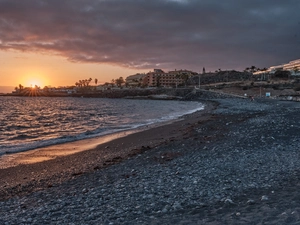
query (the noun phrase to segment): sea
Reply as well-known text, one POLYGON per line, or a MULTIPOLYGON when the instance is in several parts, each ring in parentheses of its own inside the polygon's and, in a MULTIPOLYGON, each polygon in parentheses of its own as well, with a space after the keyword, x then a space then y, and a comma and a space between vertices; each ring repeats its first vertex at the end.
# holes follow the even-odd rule
POLYGON ((167 100, 116 99, 95 98, 49 97, 14 97, 0 96, 0 155, 17 153, 53 145, 85 139, 103 136, 123 131, 131 130, 174 120, 191 113, 204 109, 204 105, 200 102, 167 100))

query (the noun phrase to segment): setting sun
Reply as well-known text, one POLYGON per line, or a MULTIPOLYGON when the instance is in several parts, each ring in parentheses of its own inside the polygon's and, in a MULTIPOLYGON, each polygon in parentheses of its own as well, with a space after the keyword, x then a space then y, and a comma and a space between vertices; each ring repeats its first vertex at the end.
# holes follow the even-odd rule
POLYGON ((35 87, 35 85, 36 85, 41 88, 42 88, 47 85, 47 80, 42 76, 33 76, 27 75, 29 76, 23 77, 23 81, 21 82, 25 85, 23 86, 30 87, 35 87))
POLYGON ((37 86, 42 87, 42 82, 40 80, 36 79, 30 79, 32 80, 28 80, 27 84, 28 82, 28 86, 33 87, 37 86))

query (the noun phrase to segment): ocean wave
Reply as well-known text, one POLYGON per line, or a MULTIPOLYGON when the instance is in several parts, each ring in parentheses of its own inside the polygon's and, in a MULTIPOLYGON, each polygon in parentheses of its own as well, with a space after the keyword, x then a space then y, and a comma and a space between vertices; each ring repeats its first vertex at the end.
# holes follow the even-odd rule
MULTIPOLYGON (((68 98, 37 98, 39 99, 24 98, 24 105, 15 107, 24 110, 18 112, 19 117, 9 117, 10 112, 14 112, 15 108, 14 106, 21 103, 19 99, 9 98, 10 101, 3 116, 7 119, 1 128, 4 131, 0 133, 0 155, 7 154, 11 154, 48 146, 90 138, 98 137, 118 132, 134 129, 153 124, 169 121, 180 117, 203 109, 205 105, 195 102, 162 101, 115 99, 84 99, 68 98), (40 101, 38 105, 35 101, 40 101)), ((1 98, 5 106, 6 98, 1 98)))

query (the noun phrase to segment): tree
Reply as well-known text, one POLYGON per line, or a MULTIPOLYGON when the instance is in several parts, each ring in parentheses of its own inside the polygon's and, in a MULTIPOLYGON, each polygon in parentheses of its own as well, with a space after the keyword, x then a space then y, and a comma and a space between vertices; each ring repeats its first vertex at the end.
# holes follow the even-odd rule
POLYGON ((257 71, 257 68, 255 66, 251 66, 250 68, 250 72, 253 73, 257 71))
POLYGON ((119 77, 119 78, 115 80, 115 84, 119 87, 121 87, 123 83, 125 83, 124 79, 122 78, 124 77, 119 77))
POLYGON ((97 77, 96 79, 95 77, 95 85, 97 85, 98 81, 97 77))
POLYGON ((48 86, 44 86, 43 91, 47 93, 49 92, 49 90, 48 86))
POLYGON ((247 67, 246 67, 244 71, 245 72, 249 72, 249 69, 251 68, 247 67))
POLYGON ((178 84, 178 80, 182 78, 181 77, 179 73, 178 72, 175 76, 176 80, 176 85, 175 83, 176 87, 177 89, 178 84))
POLYGON ((156 77, 156 86, 159 87, 161 86, 160 79, 161 81, 161 77, 162 76, 158 75, 156 77))
POLYGON ((15 91, 19 93, 23 91, 24 89, 24 88, 20 83, 19 85, 15 87, 15 91))
POLYGON ((89 86, 89 84, 92 80, 92 78, 89 78, 87 81, 87 86, 89 86))
POLYGON ((186 87, 187 81, 189 79, 189 75, 186 73, 181 73, 181 75, 180 76, 183 81, 186 87))

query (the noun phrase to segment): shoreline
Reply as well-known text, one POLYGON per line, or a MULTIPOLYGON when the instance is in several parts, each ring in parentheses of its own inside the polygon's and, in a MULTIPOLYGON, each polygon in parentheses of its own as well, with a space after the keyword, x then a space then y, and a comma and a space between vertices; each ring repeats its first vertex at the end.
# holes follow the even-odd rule
MULTIPOLYGON (((0 223, 17 224, 23 223, 38 224, 46 223, 53 224, 180 224, 297 224, 300 220, 299 188, 300 184, 300 144, 299 103, 261 99, 250 101, 246 99, 224 98, 217 98, 210 104, 211 109, 201 115, 197 113, 186 116, 184 120, 168 125, 133 134, 99 146, 95 149, 40 163, 17 167, 13 170, 0 170, 0 176, 14 171, 19 183, 8 183, 1 187, 0 214, 0 223), (101 152, 109 154, 108 158, 103 159, 101 152), (35 175, 39 170, 41 177, 35 175), (33 177, 23 177, 27 174, 33 177)), ((15 182, 12 173, 7 175, 7 182, 15 182)))
POLYGON ((91 150, 96 148, 100 145, 117 139, 125 137, 129 135, 162 126, 169 125, 184 119, 185 117, 195 113, 206 111, 204 103, 202 109, 196 109, 192 111, 170 120, 165 120, 158 122, 147 124, 142 125, 135 128, 131 128, 110 133, 94 137, 90 137, 74 141, 71 141, 49 145, 32 149, 16 152, 10 152, 0 155, 0 169, 4 169, 16 166, 20 164, 31 164, 45 161, 54 159, 57 157, 70 155, 85 151, 91 150))
POLYGON ((1 156, 0 177, 2 184, 0 184, 0 200, 8 198, 20 194, 25 194, 64 182, 84 173, 89 173, 94 171, 125 160, 136 155, 160 145, 174 140, 181 137, 182 133, 178 128, 184 127, 187 121, 204 116, 199 120, 205 120, 213 108, 215 104, 206 102, 204 109, 193 113, 184 115, 177 119, 156 124, 152 124, 145 127, 138 128, 133 130, 123 131, 101 137, 92 138, 50 146, 13 154, 9 154, 1 156), (168 129, 168 134, 164 131, 168 129), (17 187, 22 186, 21 190, 17 187))
MULTIPOLYGON (((31 116, 32 121, 35 121, 35 126, 26 121, 22 121, 22 119, 14 118, 10 121, 11 116, 9 112, 15 109, 8 107, 4 114, 7 118, 3 124, 3 128, 5 132, 1 136, 0 156, 14 154, 44 148, 49 146, 58 145, 70 142, 75 142, 86 139, 99 138, 117 133, 127 132, 130 130, 138 130, 144 127, 151 127, 157 124, 163 124, 169 121, 177 119, 187 114, 203 109, 203 105, 201 102, 181 101, 155 101, 151 100, 143 101, 134 100, 120 99, 96 99, 78 100, 74 99, 68 100, 57 100, 69 104, 75 104, 74 112, 69 110, 73 107, 59 109, 59 107, 52 106, 57 114, 50 114, 45 117, 37 118, 38 114, 34 113, 36 116, 31 116), (104 111, 98 101, 112 104, 113 108, 107 109, 115 112, 104 111), (95 104, 95 107, 83 112, 79 109, 85 105, 80 103, 83 101, 88 105, 95 104), (132 107, 125 108, 132 103, 139 107, 132 112, 132 107), (151 106, 159 105, 163 109, 157 111, 156 107, 151 106), (62 118, 69 114, 68 118, 62 118), (165 103, 169 106, 164 108, 165 103)), ((31 107, 23 112, 37 110, 31 107)), ((47 100, 43 99, 41 105, 47 104, 47 100)), ((30 104, 35 104, 35 99, 29 101, 30 104)), ((15 99, 11 101, 18 103, 19 101, 15 99)), ((11 100, 3 102, 8 104, 11 100)))

